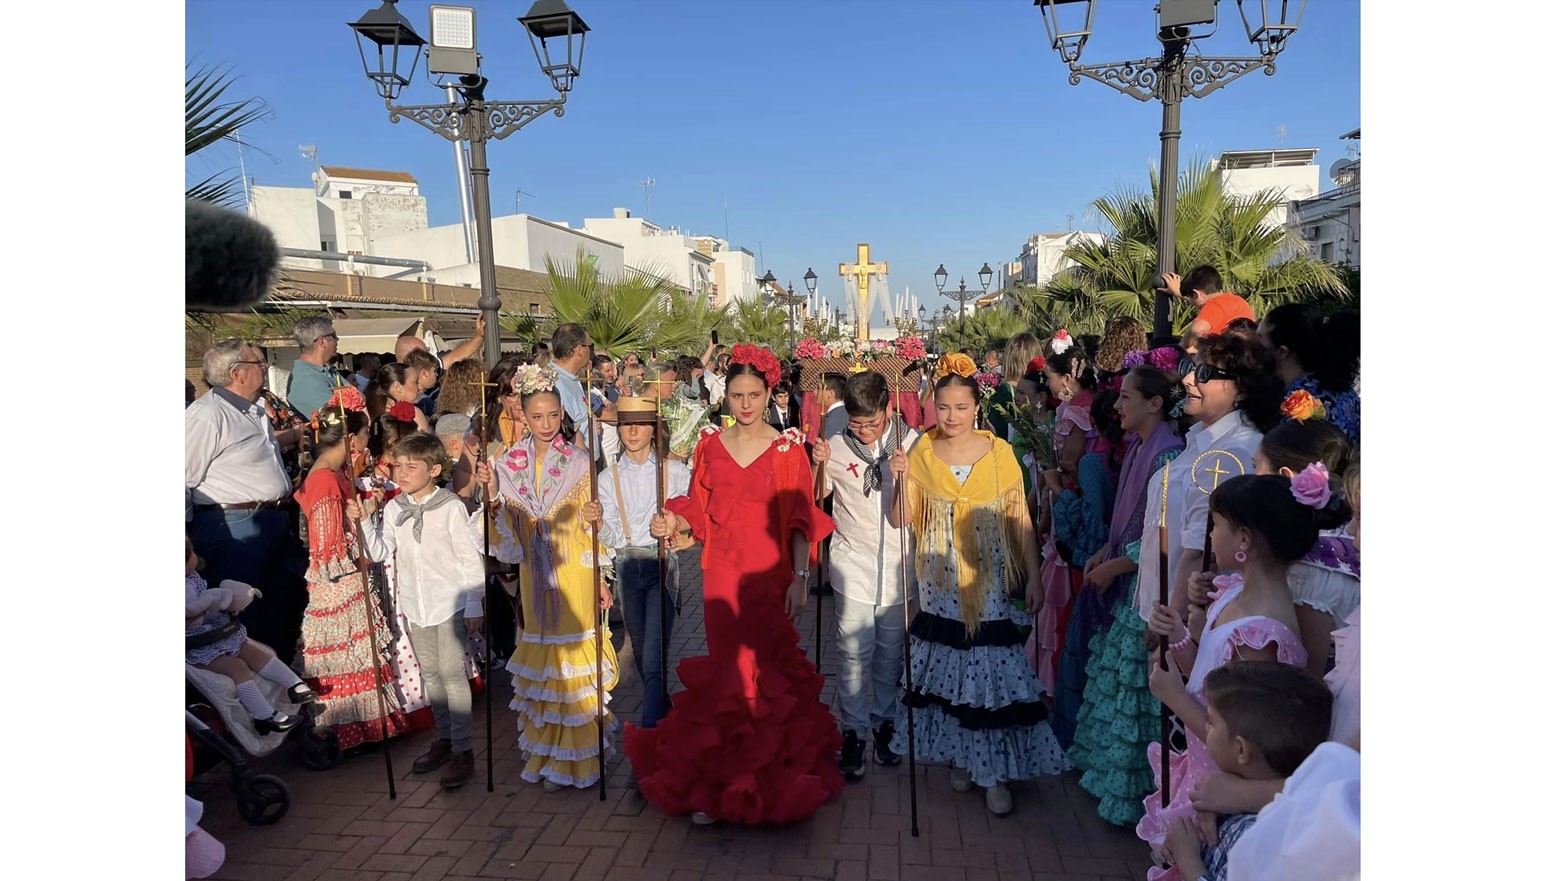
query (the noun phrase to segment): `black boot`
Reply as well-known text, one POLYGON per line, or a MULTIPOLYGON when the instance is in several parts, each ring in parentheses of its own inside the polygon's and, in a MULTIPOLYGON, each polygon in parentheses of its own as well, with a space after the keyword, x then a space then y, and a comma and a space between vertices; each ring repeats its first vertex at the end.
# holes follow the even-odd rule
POLYGON ((902 757, 891 749, 891 745, 895 732, 894 724, 887 719, 874 734, 876 762, 882 766, 890 766, 898 764, 902 757))
POLYGON ((839 769, 849 782, 856 782, 862 779, 866 770, 866 742, 858 737, 856 731, 845 730, 839 765, 839 769))

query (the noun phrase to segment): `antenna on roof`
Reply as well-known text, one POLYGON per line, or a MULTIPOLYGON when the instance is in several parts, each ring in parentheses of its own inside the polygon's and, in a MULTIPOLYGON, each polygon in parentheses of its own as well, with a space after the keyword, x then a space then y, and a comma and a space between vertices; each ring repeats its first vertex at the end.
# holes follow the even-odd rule
POLYGON ((320 168, 318 158, 318 151, 316 145, 299 145, 300 154, 303 158, 312 160, 314 169, 311 178, 314 186, 319 183, 320 177, 320 168))
POLYGON ((1285 135, 1287 130, 1285 126, 1279 126, 1277 128, 1277 133, 1279 140, 1279 146, 1285 146, 1285 135))
POLYGON ((655 178, 649 177, 640 183, 644 190, 645 216, 646 219, 652 220, 652 191, 656 183, 655 178))

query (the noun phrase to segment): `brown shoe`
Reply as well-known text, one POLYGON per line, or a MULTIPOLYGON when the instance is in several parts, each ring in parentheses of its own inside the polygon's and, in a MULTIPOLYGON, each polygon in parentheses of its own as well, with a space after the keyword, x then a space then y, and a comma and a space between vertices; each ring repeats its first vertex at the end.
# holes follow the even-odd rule
POLYGON ((412 767, 413 773, 420 774, 427 773, 439 767, 451 758, 452 752, 450 740, 438 739, 433 742, 428 751, 415 760, 412 767))
POLYGON ((463 752, 453 752, 441 779, 442 789, 455 789, 467 783, 470 779, 474 771, 474 758, 471 750, 463 752))

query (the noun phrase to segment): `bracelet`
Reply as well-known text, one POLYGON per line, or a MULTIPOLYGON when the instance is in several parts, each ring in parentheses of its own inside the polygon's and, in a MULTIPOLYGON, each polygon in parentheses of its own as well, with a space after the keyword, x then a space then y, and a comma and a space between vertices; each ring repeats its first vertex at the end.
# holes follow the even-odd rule
POLYGON ((1172 650, 1178 650, 1186 647, 1192 644, 1192 637, 1188 630, 1184 639, 1178 642, 1170 642, 1168 647, 1172 650))

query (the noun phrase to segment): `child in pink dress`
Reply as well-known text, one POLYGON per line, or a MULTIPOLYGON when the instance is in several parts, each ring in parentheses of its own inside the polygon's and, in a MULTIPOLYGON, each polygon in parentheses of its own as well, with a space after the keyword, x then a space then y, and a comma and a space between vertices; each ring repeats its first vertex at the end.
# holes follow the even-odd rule
MULTIPOLYGON (((1160 791, 1145 799, 1145 814, 1136 827, 1140 837, 1158 851, 1171 824, 1178 818, 1197 819, 1189 795, 1196 783, 1218 772, 1203 746, 1208 706, 1201 687, 1209 672, 1233 660, 1273 660, 1303 668, 1308 657, 1297 631, 1297 618, 1287 580, 1287 566, 1313 549, 1331 493, 1327 471, 1316 463, 1294 477, 1245 475, 1226 480, 1210 495, 1214 550, 1219 560, 1235 562, 1243 574, 1219 577, 1212 581, 1219 591, 1202 621, 1200 608, 1194 606, 1189 629, 1180 622, 1178 613, 1157 604, 1150 627, 1170 641, 1170 669, 1160 669, 1157 651, 1150 677, 1150 690, 1185 724, 1187 749, 1170 755, 1170 797, 1167 807, 1160 791)), ((1172 881, 1181 877, 1177 870, 1154 867, 1148 874, 1149 881, 1172 881)), ((1148 747, 1156 785, 1160 782, 1161 747, 1156 742, 1148 747)))

